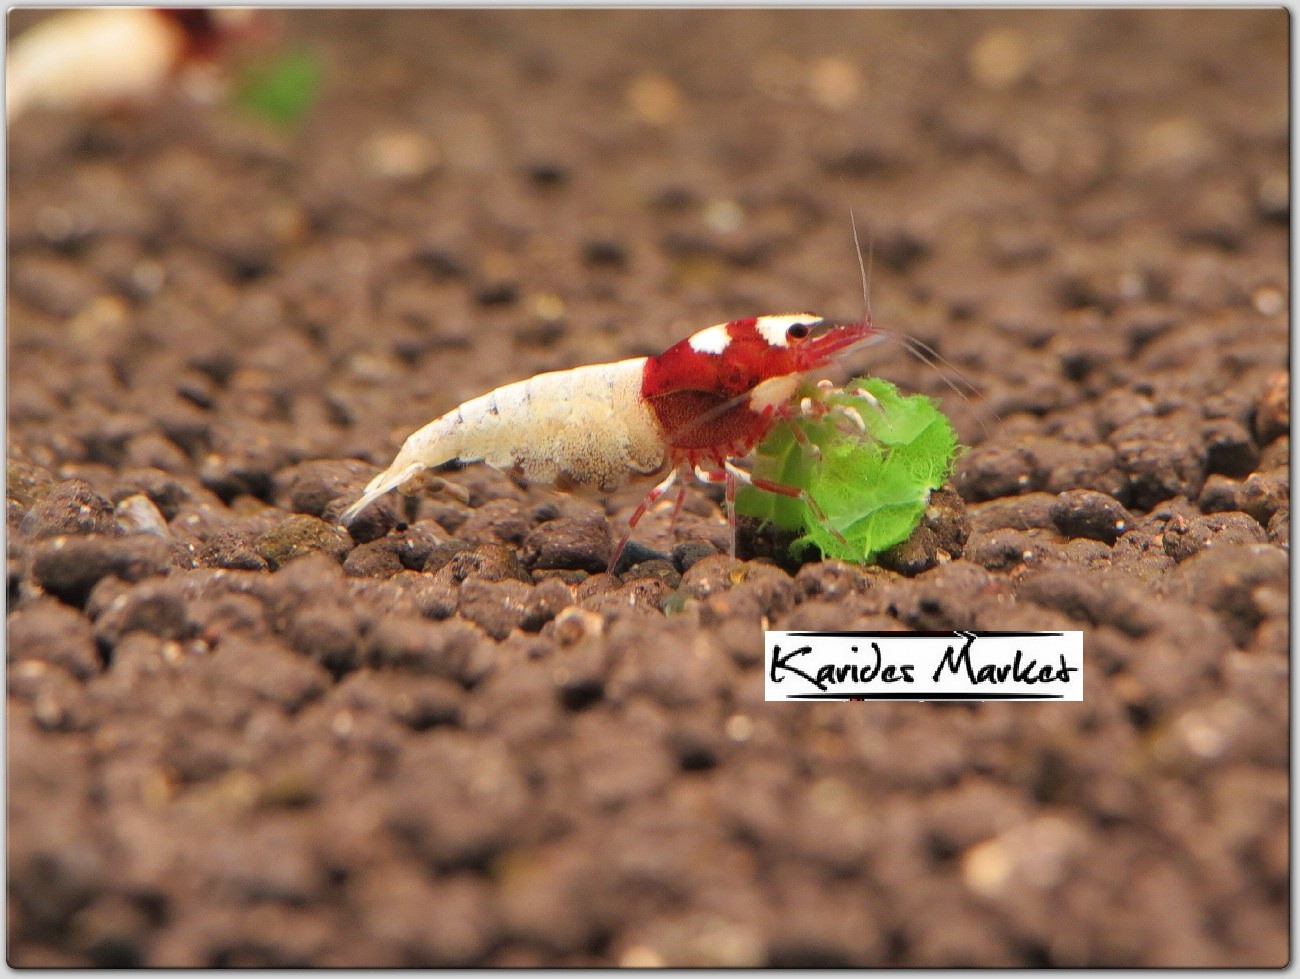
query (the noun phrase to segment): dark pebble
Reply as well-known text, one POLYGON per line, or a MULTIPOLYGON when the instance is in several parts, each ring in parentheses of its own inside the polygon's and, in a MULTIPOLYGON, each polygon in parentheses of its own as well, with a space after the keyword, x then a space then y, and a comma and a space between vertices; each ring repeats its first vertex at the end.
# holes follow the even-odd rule
POLYGON ((123 470, 114 484, 112 496, 115 503, 128 496, 139 494, 146 496, 158 509, 168 523, 175 518, 184 504, 205 495, 188 488, 182 481, 163 470, 149 466, 123 470))
POLYGON ((540 160, 528 164, 526 169, 528 177, 534 185, 544 188, 554 188, 566 184, 570 179, 569 168, 560 162, 545 160, 540 160))
POLYGON ((1132 525, 1132 517, 1124 507, 1111 496, 1091 490, 1072 490, 1060 494, 1050 508, 1050 515, 1057 529, 1067 538, 1086 538, 1111 544, 1132 525))
MULTIPOLYGON (((8 892, 15 909, 32 927, 57 933, 64 932, 74 914, 95 896, 109 891, 109 873, 102 851, 74 831, 73 820, 60 813, 61 818, 52 819, 46 814, 40 839, 19 837, 14 825, 15 817, 27 814, 11 810, 8 832, 11 845, 18 843, 7 867, 8 892)), ((74 771, 66 773, 65 777, 83 776, 74 771)))
POLYGON ((587 242, 583 251, 584 262, 589 266, 622 269, 626 267, 628 261, 626 248, 623 243, 610 239, 598 239, 587 242))
POLYGON ((724 745, 723 739, 715 726, 696 721, 687 720, 682 722, 670 732, 668 742, 682 770, 689 772, 704 771, 714 768, 718 765, 724 745))
POLYGON ((6 491, 7 499, 17 502, 23 511, 27 511, 45 498, 57 482, 54 476, 41 467, 15 459, 8 459, 6 467, 6 491))
POLYGON ((543 347, 552 347, 565 336, 566 330, 563 322, 554 320, 542 320, 519 325, 514 331, 514 335, 521 345, 543 347))
POLYGON ((131 589, 131 583, 112 575, 102 578, 92 589, 85 603, 83 612, 92 622, 100 618, 118 598, 123 598, 131 589))
POLYGON ((108 894, 97 898, 87 907, 78 912, 75 925, 76 944, 88 956, 92 968, 125 969, 137 968, 145 965, 144 956, 152 923, 148 913, 141 903, 122 895, 108 894))
POLYGON ((1015 495, 1037 489, 1033 459, 1024 448, 996 445, 984 445, 976 448, 958 460, 952 483, 966 501, 980 501, 1015 495))
POLYGON ((432 520, 423 520, 388 535, 393 550, 406 569, 417 571, 425 569, 431 554, 435 548, 445 541, 445 536, 438 525, 432 520))
POLYGON ((695 564, 704 558, 717 554, 718 550, 711 542, 701 539, 693 539, 680 542, 673 548, 672 559, 678 570, 684 574, 695 564))
POLYGON ((11 661, 38 660, 60 666, 83 682, 98 673, 102 668, 91 625, 87 618, 65 605, 47 598, 11 612, 7 620, 8 657, 11 661))
POLYGON ((187 614, 197 629, 200 637, 212 644, 220 641, 222 637, 240 633, 253 638, 264 638, 271 634, 265 607, 262 602, 250 595, 237 593, 227 593, 211 598, 197 598, 187 605, 187 614))
POLYGON ((459 586, 451 582, 415 572, 404 572, 403 575, 395 576, 398 580, 409 577, 417 579, 411 589, 410 593, 418 612, 424 617, 441 621, 450 617, 456 613, 458 607, 460 592, 459 586))
POLYGON ((615 624, 608 635, 607 653, 613 665, 607 684, 607 694, 614 702, 623 703, 636 696, 649 696, 665 707, 674 709, 709 701, 729 684, 729 665, 723 657, 695 655, 692 637, 697 627, 679 618, 666 618, 655 643, 646 642, 643 620, 629 618, 615 624))
POLYGON ((293 512, 322 518, 329 504, 337 499, 349 504, 356 499, 374 474, 374 468, 366 464, 353 461, 315 460, 297 464, 276 473, 274 480, 274 503, 293 512))
POLYGON ((1289 467, 1291 457, 1289 436, 1283 435, 1270 442, 1261 452, 1258 468, 1259 472, 1266 473, 1278 468, 1289 467))
POLYGON ((147 423, 141 416, 112 414, 97 417, 83 427, 78 425, 74 430, 82 446, 82 461, 98 463, 115 468, 121 467, 125 462, 128 443, 144 432, 147 423))
POLYGON ((677 588, 681 581, 681 575, 671 561, 665 558, 657 558, 639 562, 618 576, 626 583, 643 578, 651 578, 662 581, 673 589, 677 588))
POLYGON ((199 563, 209 567, 236 570, 261 571, 268 570, 271 566, 254 548, 252 539, 248 534, 235 530, 221 530, 214 535, 199 552, 199 563))
POLYGON ((1084 572, 1079 569, 1065 570, 1048 570, 1027 575, 1018 585, 1018 598, 1057 610, 1072 618, 1093 626, 1110 625, 1131 636, 1141 637, 1154 628, 1155 620, 1124 579, 1114 580, 1102 572, 1084 572))
POLYGON ((1289 547, 1289 508, 1283 508, 1277 510, 1270 519, 1267 526, 1268 538, 1270 542, 1282 547, 1289 547))
POLYGON ((341 562, 353 545, 347 534, 322 520, 303 514, 294 514, 258 536, 253 542, 253 549, 265 559, 273 571, 298 558, 315 553, 323 553, 341 562))
POLYGON ((337 678, 361 667, 361 640, 359 623, 353 612, 331 601, 323 601, 309 604, 295 610, 284 636, 293 648, 309 656, 337 678))
POLYGON ((1276 546, 1265 544, 1250 545, 1228 544, 1204 550, 1180 564, 1170 578, 1170 593, 1184 597, 1191 602, 1208 607, 1220 615, 1237 645, 1243 648, 1249 644, 1255 628, 1264 620, 1265 612, 1257 602, 1256 590, 1264 586, 1271 586, 1286 594, 1288 588, 1289 568, 1286 552, 1276 546))
MULTIPOLYGON (((395 492, 375 501, 355 516, 346 527, 347 532, 356 543, 366 543, 380 539, 404 523, 401 511, 403 498, 395 492)), ((325 521, 336 525, 341 524, 342 511, 353 502, 354 498, 346 495, 335 499, 327 505, 322 516, 325 521)))
POLYGON ((257 456, 252 450, 226 454, 210 453, 205 456, 199 467, 199 477, 202 485, 228 503, 241 495, 248 495, 267 500, 273 491, 274 460, 257 456))
POLYGON ((507 281, 482 283, 475 291, 475 300, 482 306, 498 306, 514 304, 518 300, 519 288, 515 282, 507 281))
POLYGON ((1219 419, 1206 423, 1202 432, 1206 445, 1206 469, 1208 473, 1218 473, 1237 478, 1243 478, 1255 470, 1260 458, 1260 453, 1250 433, 1239 422, 1229 419, 1219 419))
POLYGON ((463 582, 460 591, 458 611, 460 616, 476 624, 491 637, 498 641, 504 640, 512 630, 521 626, 528 611, 528 602, 532 594, 532 586, 512 579, 488 582, 472 577, 463 582))
POLYGON ((1261 445, 1266 445, 1280 436, 1289 434, 1289 371, 1277 371, 1270 376, 1261 395, 1254 416, 1255 431, 1261 445))
POLYGON ((113 648, 128 632, 143 631, 163 639, 181 640, 190 637, 196 631, 187 614, 186 603, 177 581, 164 579, 141 582, 113 601, 95 621, 95 633, 100 644, 106 648, 113 648))
POLYGON ((717 592, 728 590, 744 580, 747 574, 744 563, 723 554, 715 554, 697 561, 682 576, 681 591, 693 598, 703 599, 717 592))
POLYGON ((997 603, 1003 589, 988 571, 974 563, 968 549, 967 560, 941 565, 913 578, 914 587, 895 610, 898 618, 912 629, 929 630, 974 629, 977 612, 983 607, 997 603))
POLYGON ((186 365, 206 376, 218 387, 226 387, 239 367, 239 360, 234 350, 215 345, 190 355, 186 365))
POLYGON ((1095 417, 1102 437, 1107 437, 1116 430, 1137 420, 1155 415, 1155 407, 1149 394, 1127 389, 1114 389, 1105 394, 1096 405, 1095 417))
POLYGON ((80 262, 65 258, 29 253, 16 260, 10 270, 10 285, 15 295, 39 309, 61 319, 70 318, 104 291, 104 284, 80 262))
POLYGON ((583 517, 562 517, 539 525, 530 532, 524 542, 523 559, 528 566, 549 569, 576 569, 598 574, 606 569, 612 550, 608 520, 599 516, 583 517))
MULTIPOLYGON (((124 464, 128 466, 147 471, 151 470, 156 472, 155 479, 173 474, 182 474, 189 470, 190 462, 187 456, 172 442, 161 435, 153 432, 145 432, 131 439, 126 448, 124 464)), ((183 490, 182 484, 173 482, 173 486, 183 490)), ((155 500, 160 506, 162 501, 155 500)))
POLYGON ((190 458, 202 458, 211 446, 213 427, 211 421, 202 410, 189 403, 177 398, 154 409, 153 414, 159 428, 165 437, 177 446, 190 458))
POLYGON ((468 263, 464 257, 452 250, 433 243, 417 246, 413 258, 428 271, 434 279, 439 280, 462 278, 468 273, 468 263))
POLYGON ((394 790, 389 794, 385 824, 397 839, 407 843, 419 859, 444 872, 462 868, 481 868, 512 841, 530 811, 530 795, 524 775, 498 739, 481 739, 452 729, 436 729, 427 733, 419 745, 404 752, 393 775, 394 790))
POLYGON ((460 720, 466 695, 461 687, 448 679, 437 677, 422 677, 363 669, 343 679, 329 695, 330 700, 358 710, 385 713, 414 730, 421 731, 444 725, 457 725, 460 720))
POLYGON ((837 560, 828 560, 803 566, 795 576, 795 584, 801 599, 820 598, 840 600, 848 596, 861 594, 872 588, 873 576, 861 566, 837 560))
POLYGON ((769 521, 743 515, 737 517, 736 533, 737 555, 742 560, 765 560, 797 567, 797 562, 790 555, 791 546, 801 536, 801 532, 784 529, 769 521))
POLYGON ((1255 518, 1262 524, 1266 524, 1279 509, 1289 508, 1289 479, 1290 473, 1288 468, 1278 468, 1268 472, 1251 474, 1243 483, 1240 497, 1241 509, 1255 518))
POLYGON ((598 642, 580 642, 566 648, 562 654, 556 656, 551 675, 559 702, 569 711, 582 711, 592 706, 603 698, 611 661, 598 642))
MULTIPOLYGON (((617 810, 622 807, 648 803, 665 788, 674 774, 675 766, 666 746, 659 740, 632 727, 611 723, 604 711, 591 711, 574 718, 578 732, 571 743, 574 764, 582 773, 577 804, 596 812, 617 810)), ((646 854, 642 859, 649 864, 674 858, 662 853, 646 854)))
POLYGON ((669 213, 681 213, 687 211, 699 204, 699 195, 694 189, 685 185, 668 185, 658 190, 651 199, 651 207, 669 213))
POLYGON ((202 662, 202 668, 220 674, 222 684, 244 689, 290 713, 295 712, 324 693, 332 681, 328 672, 321 666, 279 644, 240 636, 232 636, 221 642, 212 656, 202 662))
MULTIPOLYGON (((488 544, 468 549, 461 548, 454 551, 449 558, 438 565, 437 572, 438 579, 456 585, 472 576, 487 581, 515 579, 531 584, 531 577, 514 549, 501 544, 488 544)), ((425 571, 433 570, 432 565, 443 557, 441 545, 431 553, 425 571)))
POLYGON ((1162 533, 1165 552, 1176 561, 1182 562, 1211 546, 1221 546, 1225 544, 1255 544, 1268 542, 1268 535, 1258 521, 1243 513, 1230 511, 1202 516, 1195 516, 1190 519, 1176 518, 1166 523, 1162 533))
POLYGON ((1125 476, 1117 467, 1115 450, 1107 445, 1078 445, 1064 458, 1053 461, 1042 488, 1052 494, 1073 489, 1089 489, 1119 498, 1127 494, 1128 482, 1125 476))
POLYGON ((1207 479, 1197 502, 1203 512, 1207 513, 1240 510, 1239 499, 1241 484, 1222 475, 1214 474, 1207 479))
POLYGON ((1001 529, 988 532, 977 532, 972 535, 965 553, 966 560, 987 569, 997 571, 1010 571, 1032 559, 1037 552, 1036 547, 1041 531, 1019 531, 1008 529, 1001 529))
POLYGON ((447 677, 469 687, 483 678, 491 665, 491 650, 485 647, 482 633, 474 627, 458 622, 432 622, 423 618, 386 618, 377 623, 365 642, 366 660, 373 666, 397 669, 418 674, 447 677))
POLYGON ((22 522, 21 530, 35 538, 47 538, 61 535, 84 534, 114 535, 120 533, 112 504, 93 490, 89 484, 79 478, 62 482, 52 488, 29 512, 22 522))
POLYGON ((562 510, 560 506, 556 501, 549 500, 534 507, 529 512, 530 519, 536 524, 542 523, 553 520, 562 515, 562 510))
POLYGON ((558 579, 552 578, 538 582, 524 600, 523 614, 519 622, 519 627, 527 632, 537 632, 574 601, 573 593, 567 585, 558 579))
POLYGON ((1201 511, 1207 513, 1237 510, 1247 513, 1263 525, 1267 525, 1275 513, 1282 509, 1289 509, 1289 472, 1285 469, 1278 469, 1265 473, 1254 473, 1239 483, 1218 475, 1211 476, 1207 481, 1198 501, 1201 511))
POLYGON ((641 578, 624 585, 584 597, 580 597, 579 602, 582 608, 600 613, 610 618, 620 616, 634 609, 657 616, 660 612, 663 602, 674 592, 665 582, 652 578, 641 578))
POLYGON ((1200 441, 1178 431, 1166 431, 1158 437, 1125 437, 1122 429, 1112 435, 1118 467, 1128 480, 1128 496, 1130 505, 1141 510, 1147 510, 1179 494, 1194 498, 1200 493, 1205 480, 1206 448, 1200 441))
MULTIPOLYGON (((669 560, 669 555, 649 547, 632 538, 630 538, 625 546, 616 568, 612 569, 615 573, 621 573, 618 569, 626 569, 645 562, 659 560, 669 560)), ((710 553, 716 553, 715 547, 710 553)))
POLYGON ((876 178, 897 170, 901 162, 895 149, 881 145, 862 145, 844 150, 834 154, 825 156, 819 161, 823 173, 843 178, 858 179, 876 178))
POLYGON ((931 493, 921 524, 934 533, 940 558, 961 558, 970 529, 964 500, 950 488, 944 487, 931 493))
POLYGON ((539 569, 533 572, 532 577, 535 583, 540 583, 547 580, 556 580, 575 588, 581 585, 592 577, 591 573, 580 570, 553 569, 539 569))
POLYGON ((520 544, 529 532, 530 524, 520 503, 512 499, 497 498, 487 501, 473 511, 471 515, 457 531, 458 536, 474 544, 493 544, 501 542, 520 544))
POLYGON ((938 553, 938 539, 933 530, 924 526, 918 526, 908 539, 893 546, 878 555, 877 562, 881 566, 910 577, 936 566, 939 562, 938 553))
POLYGON ((359 544, 348 555, 343 564, 344 573, 353 577, 365 577, 388 578, 407 569, 396 550, 395 542, 390 536, 381 539, 359 544))
POLYGON ((140 535, 121 538, 90 535, 81 537, 60 537, 38 543, 32 550, 32 578, 47 592, 74 606, 83 605, 91 590, 100 579, 111 574, 128 581, 137 581, 149 576, 166 574, 175 562, 185 562, 185 557, 175 545, 154 535, 140 535))
POLYGON ((1052 515, 1052 509, 1057 503, 1057 495, 1041 492, 1035 492, 1018 496, 1008 497, 970 505, 968 509, 970 530, 978 532, 987 532, 1003 529, 1026 530, 1034 528, 1055 529, 1056 525, 1052 515))
POLYGON ((424 564, 421 568, 414 570, 422 570, 426 572, 437 572, 450 562, 454 556, 463 552, 470 552, 474 551, 474 545, 458 538, 453 538, 434 545, 429 551, 424 564))

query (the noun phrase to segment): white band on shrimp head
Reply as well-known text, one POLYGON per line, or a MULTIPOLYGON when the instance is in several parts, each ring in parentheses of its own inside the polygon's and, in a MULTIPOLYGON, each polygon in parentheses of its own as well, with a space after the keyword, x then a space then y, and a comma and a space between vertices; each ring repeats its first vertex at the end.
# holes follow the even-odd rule
POLYGON ((821 322, 821 318, 812 314, 803 313, 799 314, 759 316, 756 320, 756 328, 767 343, 773 346, 784 347, 788 346, 787 333, 791 326, 798 325, 805 325, 811 327, 821 322))
POLYGON ((727 324, 719 324, 700 331, 690 337, 688 343, 692 350, 698 353, 719 355, 727 348, 731 339, 727 329, 727 324))

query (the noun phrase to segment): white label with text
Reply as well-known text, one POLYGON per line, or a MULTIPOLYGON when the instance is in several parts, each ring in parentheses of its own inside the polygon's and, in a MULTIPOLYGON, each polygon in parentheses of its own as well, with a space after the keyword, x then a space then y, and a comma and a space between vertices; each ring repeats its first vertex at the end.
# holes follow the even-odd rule
POLYGON ((1032 633, 1010 632, 845 632, 827 633, 766 631, 766 701, 851 700, 980 700, 1083 701, 1083 633, 1079 631, 1032 633))

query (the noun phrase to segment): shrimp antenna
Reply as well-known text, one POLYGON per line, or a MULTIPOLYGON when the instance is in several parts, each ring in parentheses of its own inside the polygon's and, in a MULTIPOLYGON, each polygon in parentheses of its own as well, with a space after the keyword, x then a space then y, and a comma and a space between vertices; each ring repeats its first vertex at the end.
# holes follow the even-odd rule
MULTIPOLYGON (((951 391, 963 401, 969 404, 973 398, 979 398, 982 392, 979 387, 969 380, 953 362, 939 353, 936 349, 918 338, 902 332, 881 328, 875 328, 878 334, 899 344, 916 360, 930 368, 951 391)), ((989 433, 989 427, 982 418, 976 418, 986 437, 989 433)))
POLYGON ((856 255, 858 260, 862 281, 865 312, 865 318, 869 321, 872 317, 870 294, 870 281, 873 269, 874 259, 874 234, 869 238, 867 262, 864 263, 854 211, 850 206, 849 210, 856 255))

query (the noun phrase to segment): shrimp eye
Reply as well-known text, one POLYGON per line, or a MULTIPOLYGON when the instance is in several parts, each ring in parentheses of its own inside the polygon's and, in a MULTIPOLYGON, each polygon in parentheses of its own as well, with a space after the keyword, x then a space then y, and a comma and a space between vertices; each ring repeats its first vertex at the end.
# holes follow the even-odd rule
POLYGON ((787 333, 788 339, 792 340, 801 341, 805 339, 810 335, 811 329, 810 325, 803 323, 795 323, 788 328, 787 333))

